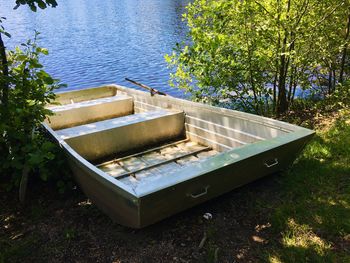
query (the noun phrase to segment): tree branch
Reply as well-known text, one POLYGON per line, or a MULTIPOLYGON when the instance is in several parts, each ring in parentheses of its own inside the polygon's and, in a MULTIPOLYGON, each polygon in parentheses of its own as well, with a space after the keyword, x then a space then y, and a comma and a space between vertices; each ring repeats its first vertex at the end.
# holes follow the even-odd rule
POLYGON ((0 79, 1 99, 1 103, 4 104, 5 108, 8 103, 8 94, 9 86, 8 79, 9 75, 8 62, 6 54, 6 49, 4 43, 2 39, 2 35, 0 32, 0 53, 1 67, 2 75, 3 75, 0 79))

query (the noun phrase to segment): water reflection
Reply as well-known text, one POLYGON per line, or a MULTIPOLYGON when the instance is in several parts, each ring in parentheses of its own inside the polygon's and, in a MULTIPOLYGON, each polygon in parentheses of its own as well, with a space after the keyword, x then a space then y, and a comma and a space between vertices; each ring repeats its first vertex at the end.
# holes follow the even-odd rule
POLYGON ((15 0, 0 0, 0 15, 8 18, 5 24, 6 28, 12 33, 13 38, 7 42, 10 47, 34 36, 34 28, 41 33, 40 45, 46 47, 50 50, 50 54, 44 61, 47 70, 56 77, 68 84, 68 89, 75 89, 94 86, 109 83, 118 83, 123 85, 132 86, 123 79, 129 77, 139 81, 162 91, 170 93, 175 96, 181 96, 182 92, 172 89, 168 85, 169 70, 164 60, 164 54, 169 53, 176 43, 184 39, 186 28, 181 18, 184 11, 184 6, 191 0, 107 0, 103 1, 95 0, 73 0, 59 0, 59 6, 35 13, 31 12, 28 7, 21 7, 17 11, 12 10, 15 0))

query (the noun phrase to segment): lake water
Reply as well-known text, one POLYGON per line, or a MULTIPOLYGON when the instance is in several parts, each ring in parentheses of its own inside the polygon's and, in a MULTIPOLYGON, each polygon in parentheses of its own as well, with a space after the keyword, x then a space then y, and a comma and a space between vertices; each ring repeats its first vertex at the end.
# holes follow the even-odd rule
POLYGON ((185 11, 185 7, 191 0, 58 0, 58 7, 39 10, 35 13, 26 6, 13 10, 15 0, 0 0, 0 16, 6 16, 5 28, 12 34, 11 40, 5 39, 7 46, 12 47, 21 43, 34 36, 35 29, 41 32, 39 45, 49 49, 50 54, 43 60, 46 70, 55 77, 68 85, 67 89, 78 89, 110 83, 115 83, 132 87, 136 87, 124 80, 125 76, 131 78, 172 95, 181 97, 183 92, 169 87, 168 83, 170 71, 164 59, 164 55, 171 52, 176 43, 184 40, 186 32, 186 26, 182 20, 182 15, 185 11))

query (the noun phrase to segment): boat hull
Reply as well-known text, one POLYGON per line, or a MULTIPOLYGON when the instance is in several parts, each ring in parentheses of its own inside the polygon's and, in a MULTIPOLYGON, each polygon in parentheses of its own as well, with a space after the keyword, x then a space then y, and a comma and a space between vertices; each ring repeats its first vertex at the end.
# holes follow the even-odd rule
POLYGON ((305 144, 310 138, 306 137, 292 142, 281 145, 273 149, 268 149, 258 154, 253 155, 215 170, 206 173, 162 190, 141 197, 140 202, 140 228, 154 223, 162 219, 207 201, 253 181, 268 175, 277 173, 287 169, 293 162, 296 156, 303 148, 305 144), (265 167, 266 160, 275 160, 277 155, 278 164, 271 167, 265 167))
POLYGON ((95 205, 112 219, 119 224, 133 228, 138 228, 142 227, 140 223, 139 212, 140 208, 138 199, 132 196, 127 194, 119 188, 101 179, 99 175, 95 172, 87 167, 74 157, 68 156, 69 163, 75 180, 86 195, 92 202, 95 205))

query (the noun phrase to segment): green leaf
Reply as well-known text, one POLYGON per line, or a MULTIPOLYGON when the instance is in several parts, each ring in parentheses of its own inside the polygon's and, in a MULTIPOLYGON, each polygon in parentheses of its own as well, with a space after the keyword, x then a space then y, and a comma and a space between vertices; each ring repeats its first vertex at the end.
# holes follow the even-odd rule
POLYGON ((33 4, 31 4, 29 5, 31 10, 34 12, 38 11, 37 10, 37 7, 33 4))
POLYGON ((37 0, 38 6, 42 9, 44 9, 48 6, 45 4, 46 3, 40 0, 37 0))

